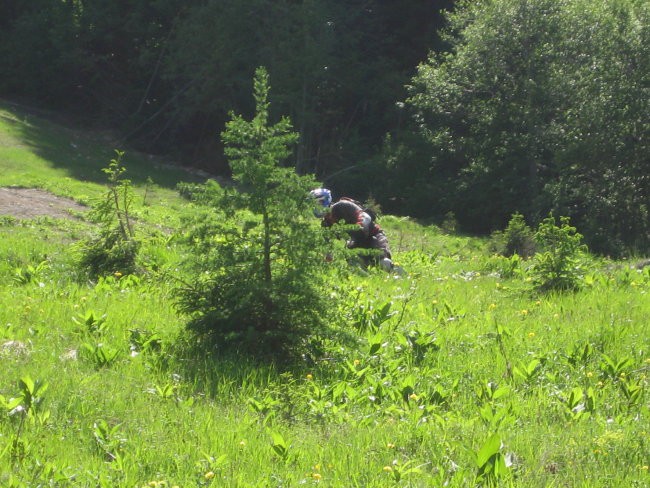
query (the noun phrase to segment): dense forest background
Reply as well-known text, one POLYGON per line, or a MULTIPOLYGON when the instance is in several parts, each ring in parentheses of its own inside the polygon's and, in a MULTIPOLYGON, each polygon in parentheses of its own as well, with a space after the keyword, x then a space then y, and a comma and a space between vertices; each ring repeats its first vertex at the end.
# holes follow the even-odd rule
POLYGON ((229 172, 219 137, 231 112, 252 114, 254 107, 250 96, 254 69, 265 65, 271 80, 271 107, 274 117, 289 116, 299 137, 291 162, 300 174, 313 173, 339 196, 372 197, 385 211, 438 221, 453 216, 463 231, 485 233, 504 228, 515 211, 533 225, 549 214, 569 216, 593 250, 617 256, 650 251, 650 3, 646 0, 487 0, 483 1, 263 0, 17 0, 0 4, 0 96, 60 111, 90 126, 118 130, 123 145, 165 155, 220 175, 229 172))

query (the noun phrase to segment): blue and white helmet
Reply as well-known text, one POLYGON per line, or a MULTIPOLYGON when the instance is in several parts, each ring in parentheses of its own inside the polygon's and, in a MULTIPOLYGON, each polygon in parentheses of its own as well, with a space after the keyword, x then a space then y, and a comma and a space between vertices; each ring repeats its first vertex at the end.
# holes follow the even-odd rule
POLYGON ((332 200, 331 191, 325 188, 318 188, 310 191, 310 196, 315 199, 319 203, 318 207, 314 209, 314 215, 319 218, 325 214, 325 210, 331 205, 332 200))

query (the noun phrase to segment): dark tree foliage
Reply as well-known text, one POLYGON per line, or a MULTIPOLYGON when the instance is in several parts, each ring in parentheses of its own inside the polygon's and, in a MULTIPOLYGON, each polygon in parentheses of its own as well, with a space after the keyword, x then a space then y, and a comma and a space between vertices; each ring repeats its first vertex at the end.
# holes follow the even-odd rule
POLYGON ((191 0, 183 2, 168 0, 101 0, 17 1, 0 4, 0 58, 3 62, 0 96, 23 97, 41 104, 76 111, 92 121, 119 128, 126 142, 151 151, 174 152, 217 173, 229 173, 220 142, 214 135, 223 130, 229 110, 251 114, 250 83, 255 67, 264 64, 274 80, 274 115, 287 115, 293 120, 300 135, 293 163, 298 171, 325 177, 351 166, 365 167, 395 118, 394 101, 403 97, 402 88, 436 41, 435 32, 441 20, 440 12, 454 1, 304 0, 191 0))
POLYGON ((80 54, 75 43, 77 31, 74 21, 76 12, 72 2, 51 2, 47 0, 24 1, 4 2, 0 3, 0 60, 2 60, 2 76, 0 76, 0 94, 7 96, 24 96, 37 102, 60 107, 60 101, 75 96, 74 89, 78 82, 80 54))
POLYGON ((122 144, 168 154, 218 174, 231 174, 218 135, 224 129, 230 111, 250 115, 255 111, 249 96, 254 69, 263 64, 274 81, 272 117, 290 116, 300 137, 287 163, 300 174, 314 174, 334 191, 364 199, 371 195, 387 211, 442 221, 451 211, 465 231, 488 232, 504 228, 510 216, 519 211, 532 226, 550 213, 569 216, 591 248, 605 253, 646 252, 650 247, 649 116, 650 5, 647 0, 393 0, 187 0, 16 0, 0 3, 0 96, 23 99, 35 104, 73 112, 88 122, 119 129, 122 144), (444 24, 447 28, 442 38, 437 35, 444 24))
POLYGON ((503 228, 512 214, 520 211, 533 224, 549 212, 570 217, 592 249, 613 254, 650 249, 650 179, 648 175, 650 129, 648 83, 650 72, 650 3, 636 0, 597 1, 591 0, 497 0, 489 2, 467 2, 451 19, 450 41, 452 48, 448 54, 432 54, 414 78, 409 105, 414 109, 416 129, 428 147, 418 155, 419 164, 399 156, 413 154, 414 144, 394 149, 396 173, 412 170, 406 187, 414 198, 412 209, 422 215, 440 215, 452 210, 466 230, 485 232, 503 228))

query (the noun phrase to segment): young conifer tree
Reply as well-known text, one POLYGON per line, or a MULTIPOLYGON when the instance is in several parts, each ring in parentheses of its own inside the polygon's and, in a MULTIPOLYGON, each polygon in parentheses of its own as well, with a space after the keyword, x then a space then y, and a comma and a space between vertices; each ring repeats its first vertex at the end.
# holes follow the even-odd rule
POLYGON ((279 164, 291 155, 291 145, 298 139, 286 117, 273 126, 269 121, 269 89, 268 74, 264 68, 258 68, 254 77, 255 116, 249 121, 234 113, 221 136, 235 183, 235 188, 218 189, 209 201, 214 218, 206 220, 204 216, 192 238, 198 247, 194 259, 196 280, 181 290, 180 303, 182 310, 192 314, 191 328, 230 347, 260 353, 283 353, 295 349, 308 335, 323 330, 328 308, 324 300, 325 270, 323 261, 325 240, 311 213, 313 203, 308 197, 309 190, 316 185, 312 177, 298 175, 291 166, 286 167, 279 164))

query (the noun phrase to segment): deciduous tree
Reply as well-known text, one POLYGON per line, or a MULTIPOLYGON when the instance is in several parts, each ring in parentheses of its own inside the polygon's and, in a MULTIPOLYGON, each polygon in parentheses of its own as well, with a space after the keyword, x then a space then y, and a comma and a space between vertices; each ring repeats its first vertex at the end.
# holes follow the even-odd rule
POLYGON ((521 212, 533 224, 549 211, 570 217, 593 250, 620 254, 633 247, 647 250, 650 246, 648 218, 650 187, 647 174, 650 127, 647 116, 650 104, 646 83, 650 74, 648 39, 650 12, 649 3, 633 0, 614 1, 576 0, 496 0, 485 2, 467 2, 451 17, 450 50, 446 55, 432 54, 414 78, 409 104, 414 110, 418 131, 429 144, 428 158, 418 169, 422 183, 417 186, 429 189, 430 214, 452 210, 467 230, 488 231, 503 227, 512 213, 521 212))

